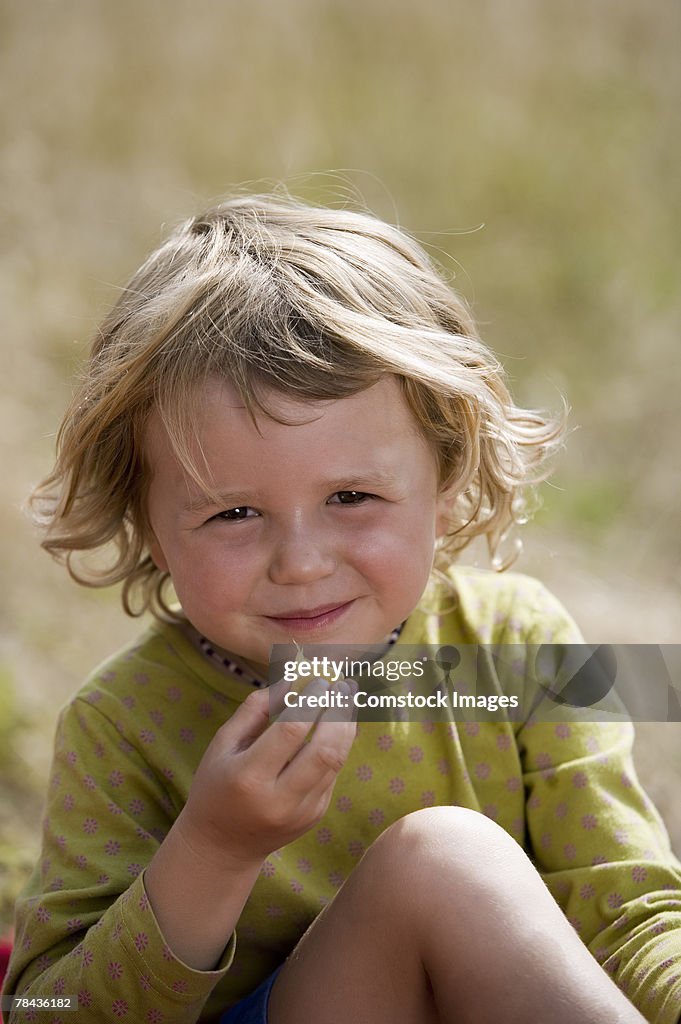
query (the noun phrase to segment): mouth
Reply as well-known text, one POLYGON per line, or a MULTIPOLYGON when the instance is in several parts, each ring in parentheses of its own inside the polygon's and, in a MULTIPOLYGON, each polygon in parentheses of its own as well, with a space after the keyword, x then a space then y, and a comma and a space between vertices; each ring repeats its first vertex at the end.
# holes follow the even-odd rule
POLYGON ((329 625, 341 618, 354 602, 354 599, 339 605, 326 605, 313 609, 296 609, 283 615, 271 616, 265 616, 268 620, 290 633, 294 631, 303 632, 312 631, 329 625))

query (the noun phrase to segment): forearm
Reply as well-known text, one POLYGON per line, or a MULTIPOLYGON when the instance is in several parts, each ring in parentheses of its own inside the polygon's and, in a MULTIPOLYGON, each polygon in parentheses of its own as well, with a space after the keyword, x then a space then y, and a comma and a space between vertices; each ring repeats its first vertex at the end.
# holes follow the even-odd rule
MULTIPOLYGON (((88 928, 75 933, 73 911, 61 890, 22 900, 17 937, 6 985, 6 993, 32 999, 53 999, 60 995, 72 997, 79 1007, 63 1017, 70 1024, 90 1024, 94 1021, 112 1021, 121 1016, 138 1021, 150 1019, 155 1014, 167 1024, 196 1024, 206 1001, 229 968, 230 958, 229 943, 222 953, 220 965, 213 972, 194 969, 168 953, 168 944, 156 921, 140 874, 101 914, 101 901, 91 896, 93 906, 84 911, 94 923, 88 928), (36 917, 36 910, 42 908, 48 912, 36 917)), ((16 1008, 7 1019, 12 1024, 24 1024, 35 1015, 35 1010, 16 1008)), ((89 887, 84 890, 72 890, 75 900, 95 891, 89 887)))
POLYGON ((235 863, 229 856, 206 850, 187 837, 181 814, 144 872, 144 885, 154 914, 167 944, 174 955, 189 967, 202 971, 213 970, 224 950, 259 874, 262 861, 235 863))

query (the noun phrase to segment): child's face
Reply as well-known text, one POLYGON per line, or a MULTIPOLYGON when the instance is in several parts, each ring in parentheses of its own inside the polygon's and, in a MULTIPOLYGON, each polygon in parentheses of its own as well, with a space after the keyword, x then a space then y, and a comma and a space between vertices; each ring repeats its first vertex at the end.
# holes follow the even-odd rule
POLYGON ((153 533, 151 554, 158 567, 169 572, 186 617, 211 643, 234 653, 265 672, 272 644, 290 642, 377 643, 412 612, 428 583, 436 536, 444 530, 444 497, 439 494, 435 456, 419 432, 395 378, 389 377, 351 398, 311 403, 269 394, 268 403, 276 414, 297 422, 288 426, 261 416, 258 434, 232 384, 215 379, 202 391, 197 435, 221 504, 201 507, 202 491, 177 462, 157 413, 152 417, 147 434, 147 457, 152 473, 147 509, 153 533))

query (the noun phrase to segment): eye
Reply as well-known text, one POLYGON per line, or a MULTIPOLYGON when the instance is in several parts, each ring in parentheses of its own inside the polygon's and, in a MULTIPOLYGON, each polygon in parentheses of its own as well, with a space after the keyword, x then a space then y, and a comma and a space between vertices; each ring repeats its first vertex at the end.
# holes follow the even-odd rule
POLYGON ((238 521, 250 518, 257 514, 254 509, 248 506, 240 506, 234 508, 222 511, 211 517, 211 520, 238 521), (253 512, 253 515, 248 514, 253 512))
POLYGON ((339 498, 339 504, 348 505, 358 505, 363 503, 368 500, 371 500, 374 496, 365 492, 361 492, 353 490, 346 490, 342 491, 338 491, 334 496, 339 498))

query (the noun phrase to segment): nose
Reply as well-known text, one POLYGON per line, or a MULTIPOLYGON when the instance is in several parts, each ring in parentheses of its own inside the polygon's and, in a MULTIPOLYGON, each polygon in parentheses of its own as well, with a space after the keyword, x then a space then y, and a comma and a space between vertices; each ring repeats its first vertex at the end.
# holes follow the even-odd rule
POLYGON ((296 524, 296 526, 281 533, 278 537, 271 555, 268 574, 271 581, 280 585, 309 583, 330 576, 337 568, 337 559, 332 539, 325 530, 315 530, 306 525, 296 524))

